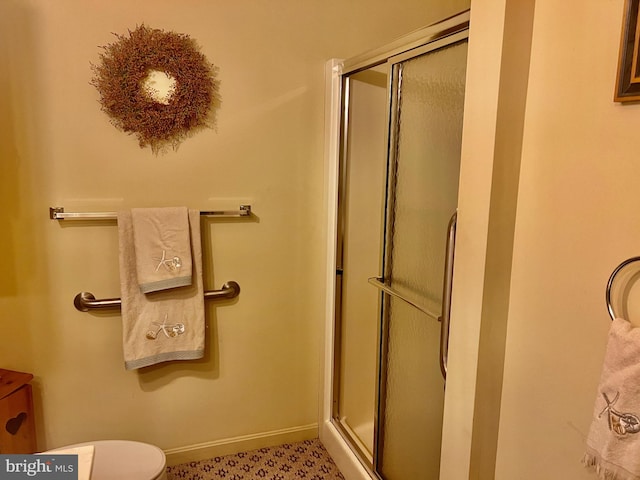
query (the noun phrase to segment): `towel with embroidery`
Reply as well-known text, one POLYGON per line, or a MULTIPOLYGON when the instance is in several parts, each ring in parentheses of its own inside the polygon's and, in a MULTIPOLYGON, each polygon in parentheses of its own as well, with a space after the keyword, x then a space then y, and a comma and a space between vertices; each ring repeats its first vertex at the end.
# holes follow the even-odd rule
POLYGON ((188 209, 184 207, 170 207, 166 208, 135 208, 131 210, 133 226, 133 236, 136 255, 136 270, 138 282, 141 292, 146 293, 190 285, 192 280, 191 242, 189 230, 188 209))
POLYGON ((175 360, 191 360, 204 357, 205 339, 205 324, 204 293, 202 271, 202 254, 200 238, 200 212, 189 209, 188 214, 192 270, 190 285, 144 294, 139 288, 136 267, 136 258, 139 252, 134 246, 134 231, 131 211, 118 212, 119 256, 123 334, 123 347, 126 370, 136 369, 163 362, 175 360))
POLYGON ((617 318, 611 324, 600 381, 598 386, 591 425, 587 440, 587 447, 583 462, 587 466, 594 469, 601 479, 614 480, 640 480, 640 330, 624 319, 617 318))

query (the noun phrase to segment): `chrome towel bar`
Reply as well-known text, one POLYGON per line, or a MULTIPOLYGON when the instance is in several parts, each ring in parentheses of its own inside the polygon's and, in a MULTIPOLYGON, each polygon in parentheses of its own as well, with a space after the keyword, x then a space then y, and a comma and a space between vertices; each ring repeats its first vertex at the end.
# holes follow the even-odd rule
MULTIPOLYGON (((50 219, 55 220, 117 220, 117 212, 65 212, 63 207, 49 207, 49 213, 50 219)), ((243 217, 250 217, 252 214, 251 205, 240 205, 239 210, 201 211, 200 216, 224 217, 228 218, 243 217)))
MULTIPOLYGON (((96 299, 92 293, 88 292, 80 292, 74 299, 74 305, 77 310, 84 312, 91 310, 100 309, 121 308, 121 298, 101 299, 96 299)), ((240 287, 238 283, 234 281, 229 281, 224 284, 222 289, 204 292, 204 299, 232 299, 236 297, 240 294, 240 287)))
POLYGON ((614 270, 610 276, 606 287, 606 291, 605 296, 607 309, 612 320, 616 319, 616 314, 613 308, 611 300, 611 289, 615 278, 620 271, 625 267, 630 264, 634 262, 640 261, 640 256, 639 256, 629 258, 618 265, 614 270))
POLYGON ((398 292, 384 283, 382 278, 378 277, 372 277, 368 279, 368 283, 376 287, 386 293, 392 296, 400 299, 414 307, 427 315, 433 319, 437 321, 441 321, 441 317, 438 315, 432 312, 425 307, 411 300, 407 297, 398 292))

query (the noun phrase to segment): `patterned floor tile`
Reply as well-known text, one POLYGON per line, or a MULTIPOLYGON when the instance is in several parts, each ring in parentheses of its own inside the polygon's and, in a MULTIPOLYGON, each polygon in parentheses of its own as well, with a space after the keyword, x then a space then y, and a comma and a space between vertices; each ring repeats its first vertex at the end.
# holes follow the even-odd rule
POLYGON ((276 447, 264 448, 251 451, 168 467, 167 472, 168 480, 332 480, 337 479, 344 480, 343 476, 323 446, 318 439, 314 439, 295 443, 285 444, 276 447))

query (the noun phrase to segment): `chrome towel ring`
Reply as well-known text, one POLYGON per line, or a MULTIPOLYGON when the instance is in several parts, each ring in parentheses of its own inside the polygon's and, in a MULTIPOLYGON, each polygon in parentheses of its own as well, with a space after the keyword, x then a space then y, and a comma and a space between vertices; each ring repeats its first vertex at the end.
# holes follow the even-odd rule
POLYGON ((616 315, 613 309, 611 301, 611 289, 615 278, 618 273, 625 267, 630 264, 634 262, 640 261, 640 256, 636 256, 628 259, 619 264, 614 270, 609 278, 606 289, 606 303, 609 314, 612 320, 616 319, 616 315))

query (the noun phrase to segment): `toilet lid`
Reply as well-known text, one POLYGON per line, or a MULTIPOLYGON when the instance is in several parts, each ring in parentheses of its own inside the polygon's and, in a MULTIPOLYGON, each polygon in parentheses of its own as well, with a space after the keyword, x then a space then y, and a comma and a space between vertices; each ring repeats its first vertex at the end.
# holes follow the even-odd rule
POLYGON ((71 445, 67 448, 89 445, 95 445, 93 466, 91 480, 155 480, 163 474, 166 467, 166 460, 163 450, 153 445, 134 441, 112 440, 102 440, 71 445))

